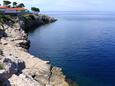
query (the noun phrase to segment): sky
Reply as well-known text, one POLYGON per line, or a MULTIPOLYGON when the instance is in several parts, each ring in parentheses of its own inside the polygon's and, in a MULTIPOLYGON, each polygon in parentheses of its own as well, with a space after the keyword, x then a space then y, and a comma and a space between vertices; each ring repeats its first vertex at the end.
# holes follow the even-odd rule
MULTIPOLYGON (((43 11, 115 11, 115 0, 9 0, 12 1, 23 2, 26 6, 28 8, 35 6, 38 7, 43 11)), ((0 0, 0 3, 2 3, 2 0, 0 0)))

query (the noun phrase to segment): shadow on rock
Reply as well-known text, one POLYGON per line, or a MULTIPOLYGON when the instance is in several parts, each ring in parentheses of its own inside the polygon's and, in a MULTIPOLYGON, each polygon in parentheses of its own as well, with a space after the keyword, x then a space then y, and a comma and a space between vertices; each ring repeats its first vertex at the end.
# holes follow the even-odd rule
POLYGON ((17 58, 19 57, 15 57, 11 55, 10 56, 4 57, 1 59, 1 63, 5 64, 4 65, 4 67, 1 71, 0 69, 0 86, 11 86, 9 81, 7 80, 12 77, 13 74, 17 75, 17 76, 21 74, 23 69, 25 68, 25 62, 19 59, 17 58))
POLYGON ((0 29, 0 38, 3 37, 7 37, 7 35, 4 31, 0 29))

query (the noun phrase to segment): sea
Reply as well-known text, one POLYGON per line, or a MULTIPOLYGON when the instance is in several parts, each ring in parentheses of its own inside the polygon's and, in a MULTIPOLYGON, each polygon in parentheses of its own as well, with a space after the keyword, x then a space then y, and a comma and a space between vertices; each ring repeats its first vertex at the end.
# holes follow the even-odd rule
POLYGON ((74 81, 80 85, 78 86, 115 86, 115 12, 105 12, 99 11, 95 12, 91 11, 92 12, 84 11, 49 11, 45 12, 41 12, 42 14, 46 14, 55 18, 59 20, 53 23, 44 25, 30 31, 28 36, 30 41, 31 41, 29 52, 34 55, 44 60, 46 60, 50 61, 52 65, 62 68, 64 73, 67 77, 68 78, 74 81))

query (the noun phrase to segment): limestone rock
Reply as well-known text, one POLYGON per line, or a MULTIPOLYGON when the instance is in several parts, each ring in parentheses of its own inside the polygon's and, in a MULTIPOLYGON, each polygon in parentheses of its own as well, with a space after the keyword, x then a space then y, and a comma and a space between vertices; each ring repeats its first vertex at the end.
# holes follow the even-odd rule
MULTIPOLYGON (((29 27, 29 28, 33 26, 38 26, 42 24, 42 25, 48 23, 52 23, 50 22, 57 21, 53 18, 49 17, 45 15, 40 14, 38 15, 33 15, 35 19, 30 19, 28 22, 23 19, 22 17, 20 18, 13 18, 15 22, 14 24, 9 24, 11 25, 4 24, 5 30, 4 28, 4 33, 8 36, 6 37, 1 34, 0 35, 0 63, 1 61, 4 65, 4 69, 2 70, 0 70, 0 81, 2 81, 4 82, 4 86, 68 86, 70 85, 66 82, 65 77, 62 72, 60 68, 54 67, 52 68, 51 64, 49 64, 49 61, 44 61, 28 53, 28 50, 30 42, 29 42, 28 38, 27 33, 25 33, 24 29, 29 27)), ((1 27, 0 29, 1 31, 1 27)))
POLYGON ((11 86, 44 86, 42 85, 38 82, 34 80, 30 77, 25 76, 24 74, 20 74, 19 76, 15 75, 14 75, 9 79, 11 86))
MULTIPOLYGON (((24 61, 21 60, 15 57, 11 56, 7 56, 7 57, 2 58, 1 63, 4 64, 4 70, 0 70, 2 71, 0 75, 2 75, 0 77, 3 77, 2 78, 3 79, 9 79, 13 74, 17 74, 21 73, 22 69, 26 68, 25 67, 25 65, 24 61)), ((1 79, 1 78, 0 78, 0 79, 1 79)))
POLYGON ((51 71, 52 75, 51 73, 50 80, 50 82, 51 86, 69 86, 69 84, 65 81, 65 77, 62 72, 62 69, 57 67, 53 67, 51 71))

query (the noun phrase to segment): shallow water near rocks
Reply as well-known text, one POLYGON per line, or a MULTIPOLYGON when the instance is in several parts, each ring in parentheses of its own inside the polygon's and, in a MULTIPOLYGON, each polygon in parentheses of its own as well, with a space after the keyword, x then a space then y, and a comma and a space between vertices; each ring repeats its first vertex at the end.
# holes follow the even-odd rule
POLYGON ((78 86, 115 86, 115 35, 115 13, 113 12, 43 12, 58 19, 58 21, 54 23, 45 25, 40 27, 35 30, 31 31, 29 34, 29 38, 31 42, 31 46, 29 50, 30 53, 41 58, 42 59, 51 61, 52 64, 59 67, 63 68, 63 70, 67 77, 75 81, 80 85, 78 86))

